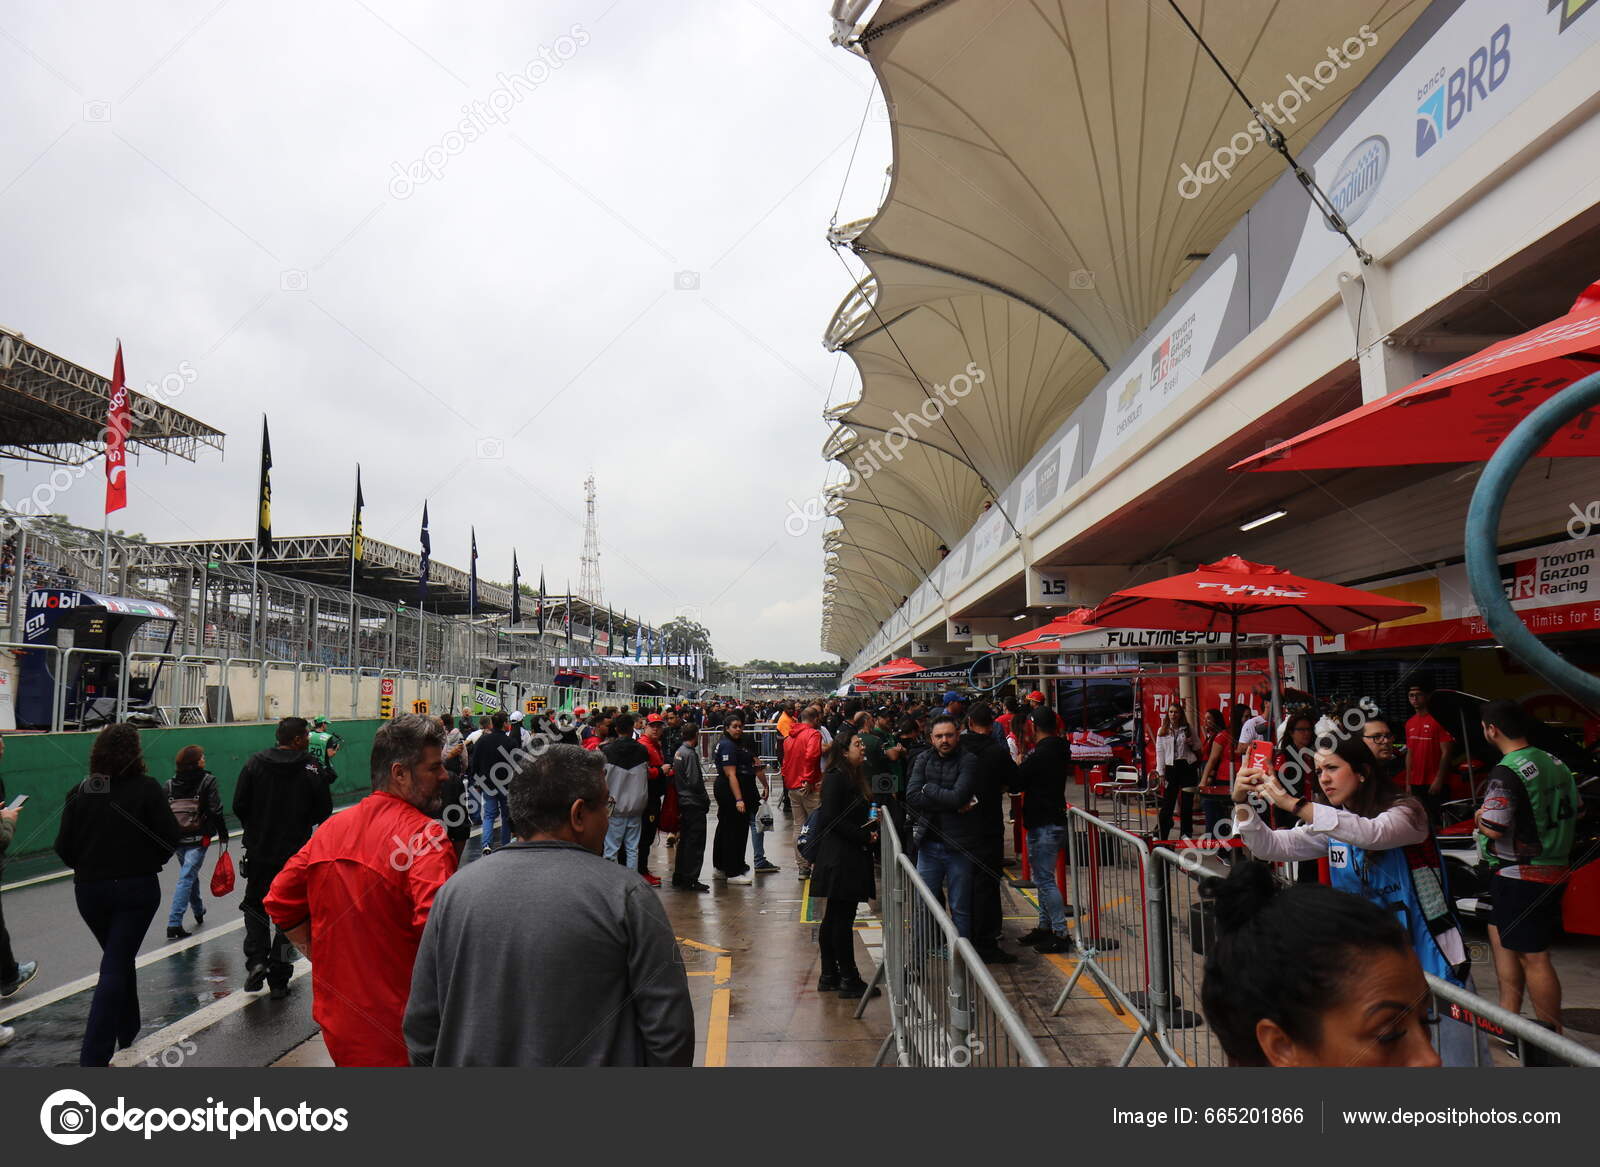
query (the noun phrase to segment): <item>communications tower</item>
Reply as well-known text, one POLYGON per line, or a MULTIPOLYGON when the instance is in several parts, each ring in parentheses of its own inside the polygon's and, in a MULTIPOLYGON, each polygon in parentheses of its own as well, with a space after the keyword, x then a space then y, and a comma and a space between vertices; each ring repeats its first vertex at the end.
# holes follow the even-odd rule
POLYGON ((594 606, 603 606, 604 602, 599 563, 600 557, 596 509, 596 488, 594 476, 590 473, 585 483, 586 514, 580 574, 579 595, 594 606))

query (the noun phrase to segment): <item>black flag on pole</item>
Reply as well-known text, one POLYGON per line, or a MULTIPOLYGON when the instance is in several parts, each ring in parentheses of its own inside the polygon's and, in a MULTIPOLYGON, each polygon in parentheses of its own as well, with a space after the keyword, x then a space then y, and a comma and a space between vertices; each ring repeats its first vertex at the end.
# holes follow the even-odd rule
POLYGON ((359 462, 357 468, 356 485, 351 537, 351 552, 352 570, 355 577, 360 579, 364 566, 363 508, 364 502, 361 481, 361 472, 359 462))
POLYGON ((272 464, 268 427, 265 415, 263 415, 262 442, 259 481, 258 504, 258 528, 256 536, 256 554, 258 558, 271 558, 273 549, 271 510, 271 482, 270 475, 272 464))
POLYGON ((420 545, 421 549, 419 579, 419 603, 425 603, 427 599, 431 559, 431 538, 429 528, 428 503, 425 501, 420 532, 420 545))
POLYGON ((513 554, 513 567, 511 589, 511 609, 510 622, 513 627, 521 622, 520 593, 520 575, 517 557, 514 549, 513 554))

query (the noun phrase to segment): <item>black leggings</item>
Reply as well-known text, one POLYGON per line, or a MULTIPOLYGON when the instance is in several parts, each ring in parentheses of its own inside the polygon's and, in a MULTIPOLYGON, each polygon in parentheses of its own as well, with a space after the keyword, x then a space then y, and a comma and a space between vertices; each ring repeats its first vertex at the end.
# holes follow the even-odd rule
POLYGON ((1175 762, 1166 770, 1161 804, 1158 817, 1157 840, 1166 840, 1173 822, 1174 804, 1181 801, 1180 818, 1180 837, 1187 838, 1192 835, 1194 804, 1197 776, 1194 764, 1185 762, 1175 762), (1190 785, 1179 785, 1186 782, 1190 785))
POLYGON ((825 901, 825 912, 818 931, 822 976, 837 976, 842 980, 860 980, 855 961, 854 948, 854 925, 858 901, 850 898, 830 898, 825 901))
MULTIPOLYGON (((749 811, 737 811, 730 783, 724 775, 716 780, 714 790, 718 813, 712 849, 713 867, 724 875, 731 877, 741 875, 750 869, 745 854, 749 840, 749 811)), ((753 782, 747 779, 741 782, 741 786, 753 786, 753 782)))

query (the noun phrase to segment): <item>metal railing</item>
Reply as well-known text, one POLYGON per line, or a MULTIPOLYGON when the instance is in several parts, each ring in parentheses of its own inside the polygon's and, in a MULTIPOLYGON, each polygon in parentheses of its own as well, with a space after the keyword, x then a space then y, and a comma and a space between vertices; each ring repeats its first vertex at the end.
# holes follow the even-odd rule
MULTIPOLYGON (((1181 1067, 1222 1067, 1230 1063, 1206 1022, 1200 1004, 1207 959, 1215 949, 1216 931, 1210 903, 1201 894, 1201 879, 1218 872, 1205 849, 1155 846, 1076 807, 1069 808, 1069 840, 1066 846, 1068 899, 1077 911, 1072 923, 1078 945, 1077 966, 1051 1011, 1057 1015, 1086 975, 1099 987, 1110 1007, 1133 1022, 1134 1031, 1119 1064, 1129 1066, 1141 1043, 1147 1043, 1164 1064, 1181 1067)), ((1487 1034, 1502 1041, 1522 1065, 1600 1066, 1600 1054, 1531 1020, 1512 1013, 1462 987, 1429 975, 1435 1047, 1450 1047, 1455 1065, 1464 1061, 1469 1047, 1471 1065, 1491 1065, 1487 1034)), ((1279 880, 1293 880, 1293 864, 1276 866, 1279 880)))
MULTIPOLYGON (((892 1050, 899 1066, 955 1068, 978 1066, 1046 1067, 1046 1058, 968 940, 959 936, 948 913, 905 855, 892 822, 886 816, 879 819, 881 871, 879 901, 884 933, 883 959, 870 983, 886 989, 892 1025, 874 1062, 882 1066, 892 1050)), ((873 994, 869 991, 856 1010, 861 1018, 873 994)))

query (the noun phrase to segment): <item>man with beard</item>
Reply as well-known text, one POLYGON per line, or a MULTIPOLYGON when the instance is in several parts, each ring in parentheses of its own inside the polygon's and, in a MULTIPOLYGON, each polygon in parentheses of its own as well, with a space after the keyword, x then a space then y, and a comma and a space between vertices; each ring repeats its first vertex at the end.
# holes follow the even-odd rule
POLYGON ((436 892, 456 870, 456 858, 443 824, 431 816, 439 812, 447 773, 442 757, 443 731, 431 718, 406 714, 382 726, 375 736, 371 761, 372 793, 355 806, 327 821, 282 869, 265 900, 266 911, 295 947, 313 962, 313 1016, 322 1029, 330 1055, 338 1066, 407 1066, 409 1062, 402 1027, 415 959, 436 892))

